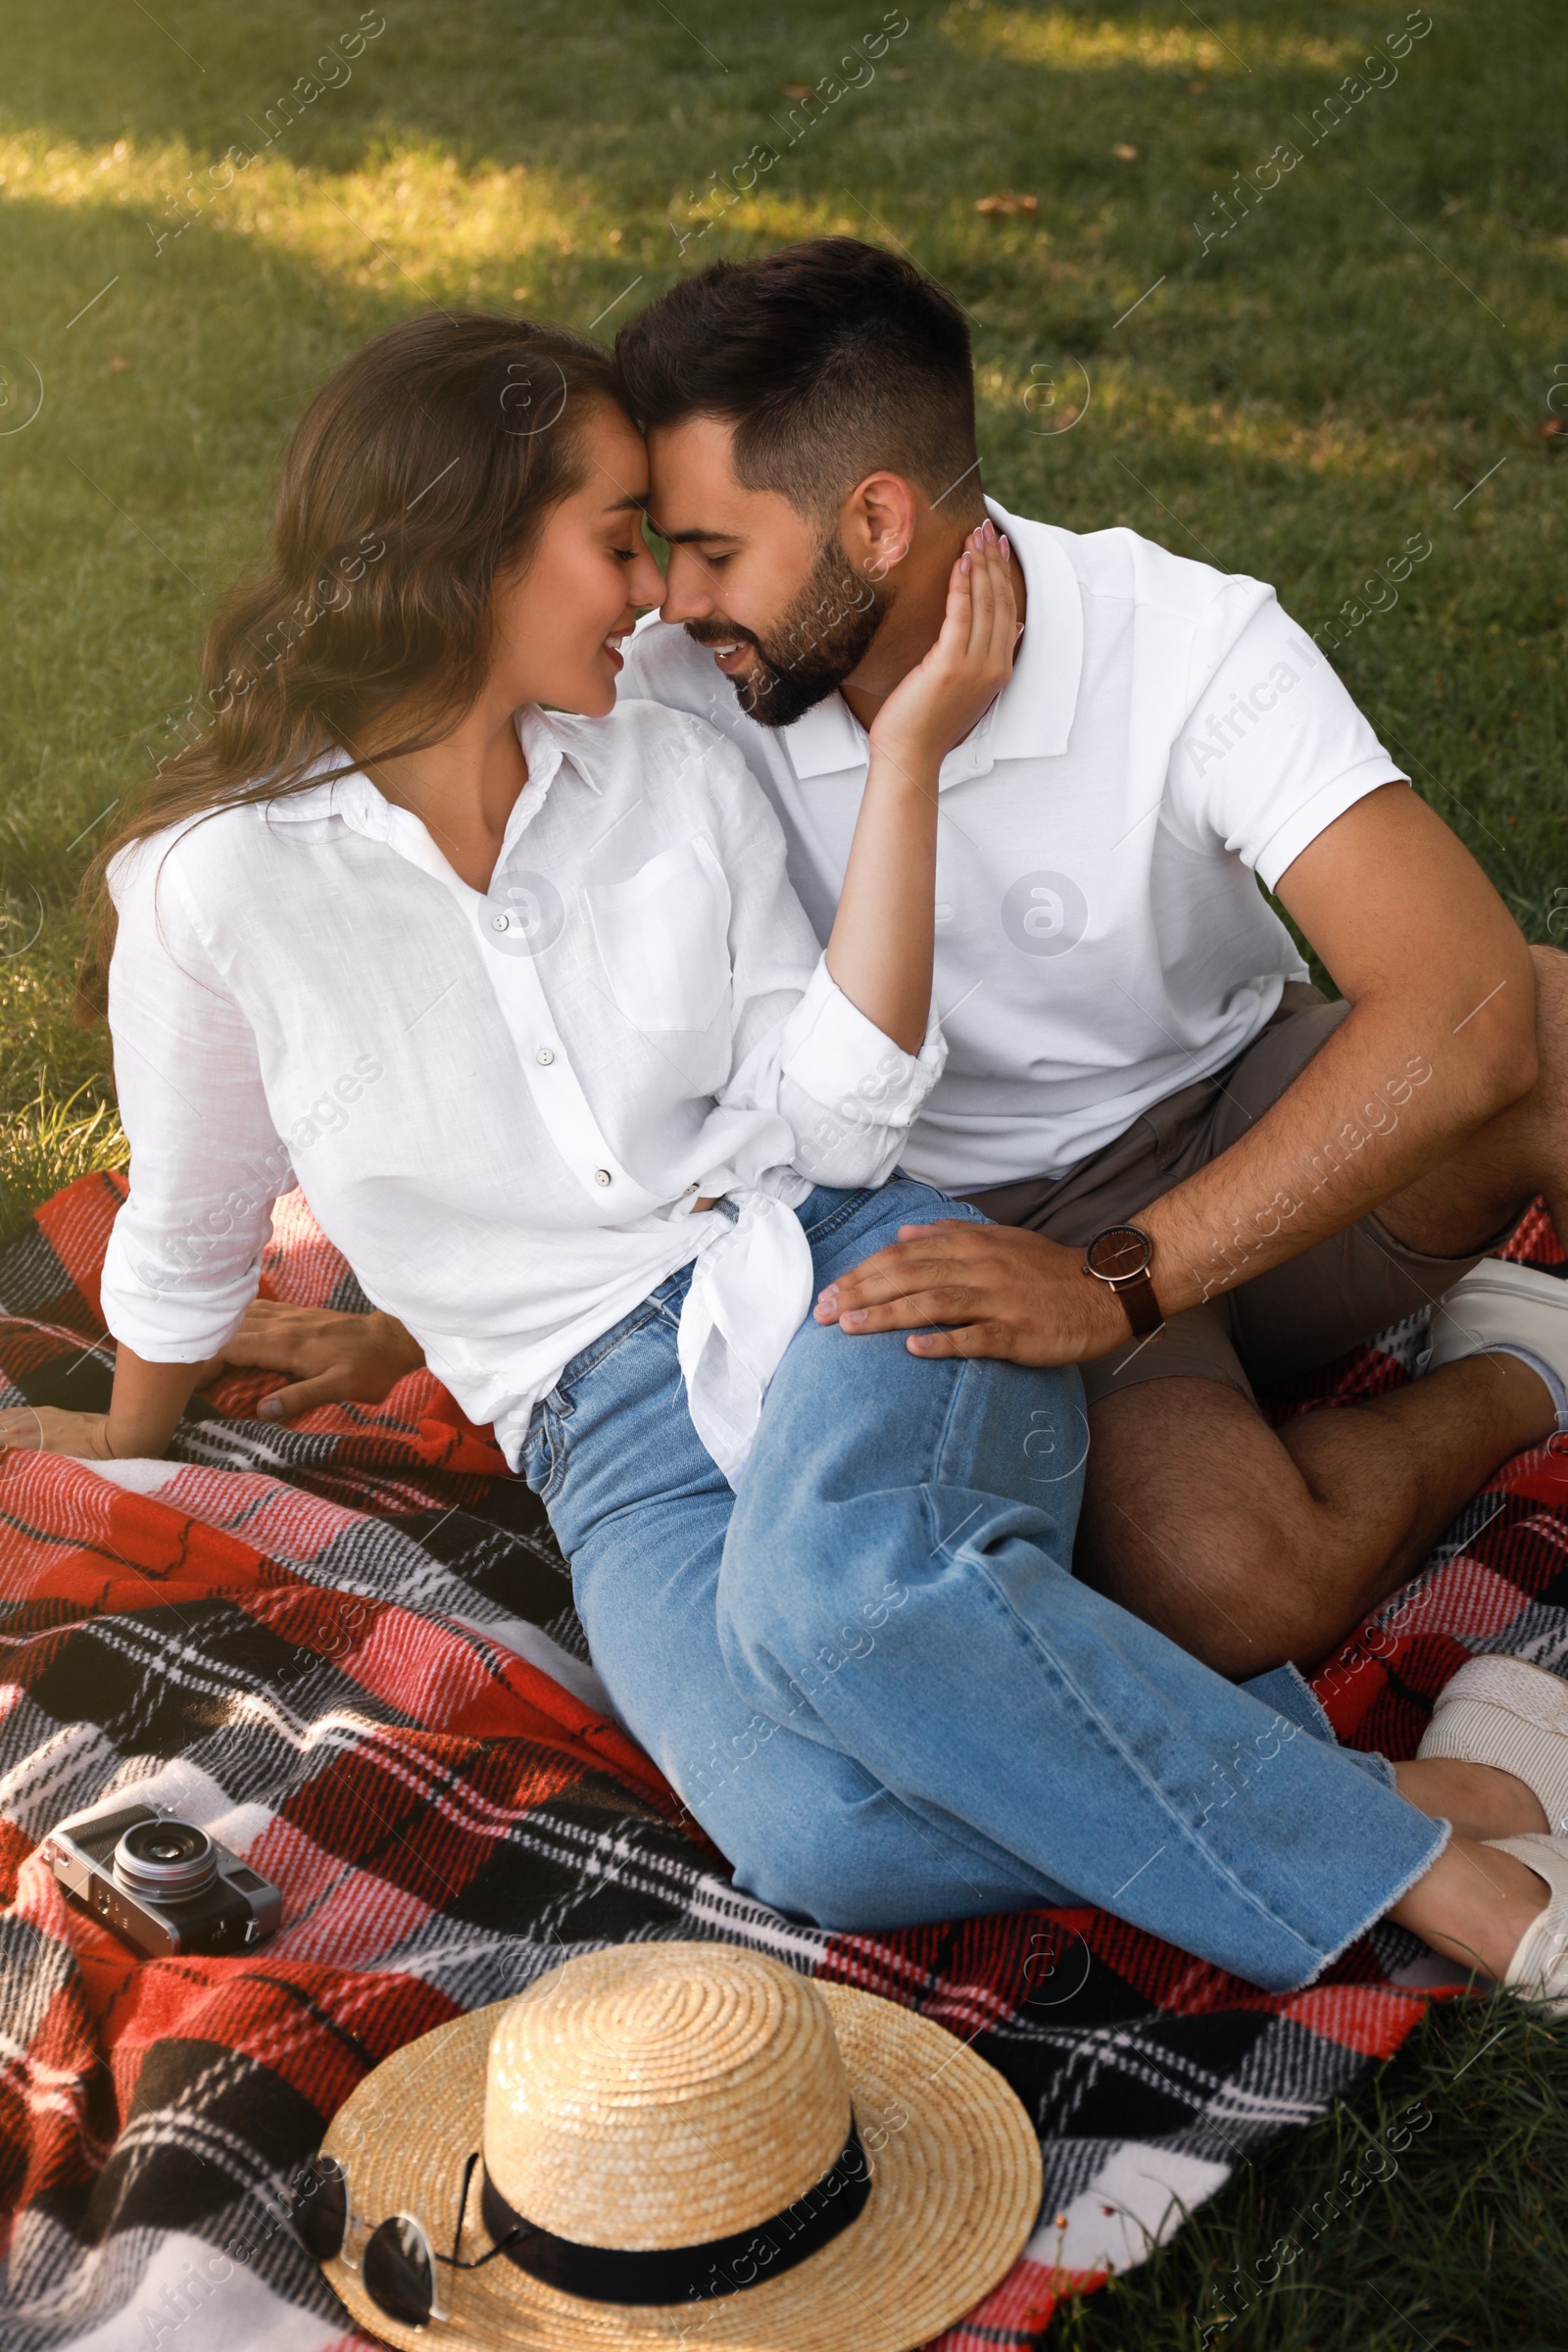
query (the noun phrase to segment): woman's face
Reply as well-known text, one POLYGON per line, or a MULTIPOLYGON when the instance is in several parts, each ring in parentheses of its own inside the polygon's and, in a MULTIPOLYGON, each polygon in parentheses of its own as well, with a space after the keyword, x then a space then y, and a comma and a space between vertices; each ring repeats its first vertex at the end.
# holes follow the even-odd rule
POLYGON ((513 709, 534 703, 587 715, 604 715, 613 707, 616 675, 623 663, 613 642, 631 632, 639 608, 662 602, 662 577, 642 534, 642 513, 648 494, 648 463, 642 435, 619 409, 601 401, 581 427, 580 448, 586 475, 581 486, 553 509, 525 569, 498 581, 494 601, 495 640, 492 684, 504 691, 513 709))

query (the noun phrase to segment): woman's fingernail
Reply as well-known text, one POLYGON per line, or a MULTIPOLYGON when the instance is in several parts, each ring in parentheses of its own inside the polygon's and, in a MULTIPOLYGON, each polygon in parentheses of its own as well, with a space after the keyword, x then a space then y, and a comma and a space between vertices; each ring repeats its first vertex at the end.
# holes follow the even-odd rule
POLYGON ((960 572, 966 575, 970 572, 972 558, 967 550, 960 558, 960 572))
POLYGON ((999 544, 1001 553, 1004 559, 1010 556, 1009 542, 1004 533, 1000 539, 999 544))

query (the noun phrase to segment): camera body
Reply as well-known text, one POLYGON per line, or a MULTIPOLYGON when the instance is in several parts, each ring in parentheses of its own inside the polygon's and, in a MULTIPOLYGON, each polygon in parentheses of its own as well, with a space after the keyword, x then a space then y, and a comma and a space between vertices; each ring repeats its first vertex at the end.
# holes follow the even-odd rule
POLYGON ((136 1949, 151 1958, 185 1953, 219 1955, 245 1950, 276 1931, 281 1923, 280 1891, 194 1824, 141 1802, 110 1814, 59 1826, 44 1843, 43 1854, 69 1897, 136 1949))

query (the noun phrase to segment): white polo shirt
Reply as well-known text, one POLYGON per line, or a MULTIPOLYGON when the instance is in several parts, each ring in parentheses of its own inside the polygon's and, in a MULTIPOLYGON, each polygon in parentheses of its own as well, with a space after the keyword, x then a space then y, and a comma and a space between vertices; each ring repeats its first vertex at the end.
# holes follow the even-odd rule
MULTIPOLYGON (((1028 617, 1009 685, 941 766, 935 996, 949 1055, 902 1154, 908 1173, 956 1193, 1063 1173, 1124 1132, 1146 1108, 1230 1061, 1267 1023, 1289 979, 1307 976, 1291 937, 1261 895, 1323 829, 1368 792, 1403 778, 1329 663, 1260 582, 1177 557, 1122 527, 1085 535, 1016 517, 987 502, 1024 567, 1028 617)), ((837 692, 782 731, 745 717, 730 684, 681 627, 650 615, 631 639, 619 690, 702 715, 737 743, 784 823, 791 876, 820 942, 828 938, 866 776, 868 738, 837 692)))

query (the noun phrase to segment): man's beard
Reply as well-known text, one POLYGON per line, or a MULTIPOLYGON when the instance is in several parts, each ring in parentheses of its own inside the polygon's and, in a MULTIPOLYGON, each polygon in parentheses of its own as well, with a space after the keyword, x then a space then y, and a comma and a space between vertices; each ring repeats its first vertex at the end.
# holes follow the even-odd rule
POLYGON ((751 673, 731 680, 744 712, 768 728, 784 729, 837 689, 860 663, 883 619, 888 603, 876 585, 850 564, 835 537, 823 542, 808 582, 772 630, 765 637, 732 624, 710 621, 685 624, 690 635, 700 644, 751 644, 759 658, 751 673))

